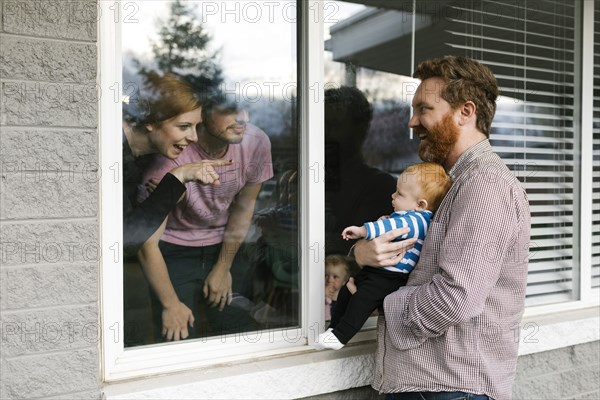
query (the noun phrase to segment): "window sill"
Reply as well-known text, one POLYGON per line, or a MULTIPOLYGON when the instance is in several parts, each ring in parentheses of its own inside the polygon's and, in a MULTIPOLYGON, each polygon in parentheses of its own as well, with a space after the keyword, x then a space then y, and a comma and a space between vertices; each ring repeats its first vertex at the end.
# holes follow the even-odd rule
POLYGON ((169 375, 157 376, 116 383, 106 384, 103 388, 105 399, 190 399, 194 398, 211 399, 253 398, 258 399, 291 399, 304 397, 356 387, 366 386, 371 383, 375 349, 374 334, 370 331, 371 340, 348 346, 338 351, 316 351, 307 346, 303 346, 300 351, 293 354, 226 365, 218 365, 169 375))
MULTIPOLYGON (((227 364, 215 365, 174 374, 154 376, 115 383, 107 384, 103 387, 105 399, 170 399, 174 398, 189 399, 195 398, 210 399, 252 398, 269 399, 294 399, 358 387, 370 385, 375 352, 374 329, 360 333, 359 342, 338 351, 315 351, 306 345, 288 350, 292 353, 227 364)), ((519 356, 567 347, 600 339, 600 307, 593 307, 542 314, 528 312, 521 323, 519 356)))

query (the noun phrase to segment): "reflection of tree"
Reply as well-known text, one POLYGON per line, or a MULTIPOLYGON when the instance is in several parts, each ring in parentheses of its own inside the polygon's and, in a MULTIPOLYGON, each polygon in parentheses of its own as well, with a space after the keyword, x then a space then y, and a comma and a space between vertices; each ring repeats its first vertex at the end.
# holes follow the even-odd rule
POLYGON ((154 68, 163 73, 170 72, 185 76, 191 83, 203 88, 210 87, 216 87, 223 82, 221 66, 215 61, 218 52, 209 50, 209 44, 211 37, 201 23, 201 17, 194 7, 184 4, 179 0, 170 2, 169 15, 164 19, 160 19, 158 23, 158 40, 151 43, 154 60, 152 67, 144 66, 141 62, 136 61, 140 74, 146 75, 154 68))
POLYGON ((402 103, 396 103, 387 101, 386 104, 375 106, 374 115, 372 120, 367 138, 362 148, 364 158, 367 164, 371 165, 386 171, 393 171, 400 172, 408 165, 418 161, 417 149, 418 147, 418 140, 410 140, 408 122, 410 115, 410 108, 408 104, 402 103))

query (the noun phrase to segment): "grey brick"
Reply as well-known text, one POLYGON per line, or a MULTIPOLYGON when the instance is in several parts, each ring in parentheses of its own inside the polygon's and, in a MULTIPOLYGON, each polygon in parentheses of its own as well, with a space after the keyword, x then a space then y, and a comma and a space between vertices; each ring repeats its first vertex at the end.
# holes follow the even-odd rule
POLYGON ((87 41, 95 41, 97 36, 96 29, 98 17, 98 9, 97 2, 92 0, 74 0, 58 1, 38 0, 34 1, 28 0, 4 0, 4 12, 6 19, 4 26, 6 32, 29 35, 68 39, 75 39, 87 41))
POLYGON ((5 266, 31 264, 46 264, 50 263, 75 264, 88 263, 98 261, 100 257, 100 248, 98 240, 98 225, 96 221, 74 222, 35 222, 29 223, 23 222, 15 223, 0 221, 0 265, 5 266))
MULTIPOLYGON (((4 6, 4 1, 2 0, 0 0, 0 32, 3 32, 4 30, 4 16, 3 18, 4 12, 3 13, 4 6)), ((0 38, 0 40, 1 42, 2 38, 0 38)))
POLYGON ((8 268, 0 270, 0 283, 1 287, 0 298, 0 308, 4 310, 37 307, 46 307, 62 305, 70 305, 93 302, 98 299, 98 263, 65 266, 61 265, 43 265, 31 267, 8 268))
POLYGON ((561 390, 556 393, 560 394, 560 398, 564 398, 568 396, 571 396, 576 393, 585 393, 594 390, 600 389, 600 371, 597 366, 585 366, 560 373, 556 379, 562 383, 561 390))
POLYGON ((98 162, 97 135, 95 130, 83 130, 71 131, 47 129, 48 130, 36 130, 24 128, 17 128, 3 127, 0 131, 0 158, 2 162, 2 172, 16 172, 24 169, 28 170, 41 169, 37 166, 61 165, 63 169, 68 170, 73 168, 81 170, 85 167, 98 162))
POLYGON ((596 365, 600 364, 600 341, 596 341, 577 345, 572 347, 572 353, 574 358, 574 362, 579 365, 596 365))
POLYGON ((515 400, 524 399, 522 400, 539 399, 552 399, 559 398, 559 394, 564 383, 559 380, 559 374, 549 375, 540 376, 529 379, 517 379, 513 387, 513 396, 515 400))
POLYGON ((591 392, 574 395, 576 396, 572 397, 564 398, 567 400, 596 400, 600 399, 600 391, 595 391, 591 392))
POLYGON ((95 81, 97 65, 97 49, 95 44, 75 43, 53 41, 30 38, 5 36, 0 44, 0 75, 5 79, 21 79, 34 81, 83 83, 95 81))
POLYGON ((25 219, 75 217, 92 217, 97 215, 98 203, 98 166, 94 164, 87 166, 79 166, 79 170, 86 168, 90 170, 84 173, 65 170, 61 170, 62 165, 56 164, 41 165, 41 170, 27 172, 3 174, 0 182, 1 200, 0 218, 5 219, 25 219))
POLYGON ((87 349, 56 354, 35 356, 3 360, 1 366, 3 379, 0 384, 0 398, 27 399, 38 397, 47 397, 63 393, 85 391, 97 389, 99 384, 98 353, 97 349, 87 349))
POLYGON ((0 125, 27 126, 42 126, 80 127, 93 128, 97 126, 98 101, 98 92, 95 83, 84 85, 65 83, 17 82, 1 82, 2 88, 0 107, 0 125))
POLYGON ((573 367, 573 361, 571 352, 568 347, 555 350, 542 352, 519 357, 517 365, 517 377, 525 379, 529 377, 542 375, 557 372, 555 371, 565 370, 573 367))
POLYGON ((15 357, 43 352, 62 351, 73 349, 92 348, 97 348, 100 336, 97 305, 45 309, 26 312, 19 312, 3 311, 0 321, 3 357, 15 357))
POLYGON ((358 399, 365 400, 383 400, 385 397, 385 395, 381 395, 375 390, 369 386, 365 386, 363 387, 355 388, 341 391, 302 398, 302 400, 354 400, 358 399))
POLYGON ((102 399, 102 395, 100 389, 95 390, 82 392, 62 394, 57 396, 47 397, 43 397, 43 399, 52 400, 98 400, 102 399))

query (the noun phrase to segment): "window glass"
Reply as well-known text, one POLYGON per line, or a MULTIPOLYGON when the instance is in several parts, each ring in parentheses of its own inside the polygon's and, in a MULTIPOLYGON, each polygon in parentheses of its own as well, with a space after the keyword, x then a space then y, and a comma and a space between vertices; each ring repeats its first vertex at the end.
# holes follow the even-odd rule
POLYGON ((170 339, 199 339, 272 329, 298 327, 300 312, 300 274, 298 254, 298 164, 296 6, 294 1, 211 2, 201 1, 124 1, 121 8, 130 15, 122 23, 123 83, 124 243, 124 309, 125 347, 131 347, 166 342, 170 339), (160 226, 167 214, 166 226, 160 226))
MULTIPOLYGON (((345 85, 356 87, 363 92, 373 107, 373 117, 359 155, 364 163, 396 177, 408 164, 418 161, 416 154, 418 139, 412 138, 407 126, 410 115, 410 101, 418 83, 410 78, 413 69, 420 61, 452 54, 474 58, 489 66, 498 78, 501 94, 490 137, 494 149, 523 183, 528 193, 532 216, 531 248, 522 251, 530 256, 530 269, 527 294, 527 305, 545 304, 573 300, 574 220, 573 216, 574 176, 578 162, 573 158, 575 75, 575 8, 573 2, 553 1, 527 2, 474 0, 459 2, 436 1, 392 2, 367 0, 333 3, 341 10, 353 10, 329 27, 329 37, 326 43, 326 78, 336 87, 345 85)), ((393 190, 388 190, 388 204, 379 209, 374 198, 362 193, 374 215, 362 215, 363 220, 329 224, 328 246, 339 238, 340 229, 350 222, 359 224, 390 212, 389 196, 393 190)), ((336 191, 337 180, 326 181, 327 192, 336 191)), ((376 192, 367 185, 356 185, 372 196, 376 192)), ((336 151, 328 152, 330 162, 337 165, 336 151)), ((344 169, 340 167, 341 175, 338 181, 344 182, 344 169)), ((352 200, 351 210, 360 209, 352 200)), ((344 138, 343 144, 348 145, 349 138, 344 138)), ((339 200, 330 207, 335 210, 339 200)))
POLYGON ((597 39, 600 32, 600 1, 596 0, 594 3, 594 30, 595 34, 594 49, 594 107, 593 140, 593 189, 592 222, 593 226, 592 235, 592 261, 591 282, 592 288, 596 289, 600 288, 600 40, 597 39))

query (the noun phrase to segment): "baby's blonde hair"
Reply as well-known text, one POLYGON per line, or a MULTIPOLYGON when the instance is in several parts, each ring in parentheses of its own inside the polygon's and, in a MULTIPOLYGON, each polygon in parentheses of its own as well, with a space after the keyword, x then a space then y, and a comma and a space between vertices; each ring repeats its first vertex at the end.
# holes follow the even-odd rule
POLYGON ((403 173, 414 174, 417 176, 421 186, 421 197, 428 201, 428 210, 435 212, 441 203, 446 194, 452 185, 452 180, 440 164, 429 162, 423 162, 421 163, 414 164, 406 168, 403 173))

